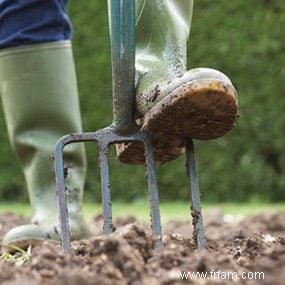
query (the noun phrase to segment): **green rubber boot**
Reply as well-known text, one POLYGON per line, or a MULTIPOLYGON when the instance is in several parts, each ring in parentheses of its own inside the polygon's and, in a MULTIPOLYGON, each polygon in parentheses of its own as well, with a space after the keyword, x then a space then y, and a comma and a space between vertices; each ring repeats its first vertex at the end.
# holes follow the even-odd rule
MULTIPOLYGON (((62 41, 3 49, 0 53, 0 92, 2 98, 7 127, 11 144, 22 165, 32 207, 32 213, 31 224, 14 228, 7 233, 3 240, 3 245, 11 244, 20 247, 25 247, 38 241, 46 239, 59 240, 60 236, 58 206, 55 184, 54 163, 53 155, 56 143, 60 137, 68 133, 81 132, 81 119, 78 99, 76 78, 71 43, 67 41, 62 41)), ((68 197, 70 229, 72 239, 80 239, 89 236, 89 231, 81 212, 81 205, 86 168, 85 152, 82 145, 66 146, 65 161, 68 172, 66 182, 68 197)))
MULTIPOLYGON (((176 158, 183 152, 185 139, 189 138, 207 140, 220 137, 232 129, 238 115, 237 93, 230 80, 227 76, 216 70, 208 68, 198 68, 187 71, 186 67, 187 61, 186 50, 191 24, 193 1, 189 0, 156 0, 150 1, 142 0, 137 2, 137 38, 136 55, 137 87, 136 99, 137 107, 137 121, 143 129, 152 132, 155 159, 157 163, 163 163, 176 158)), ((138 143, 118 144, 117 149, 118 156, 121 161, 132 164, 140 164, 144 163, 143 149, 138 143)))

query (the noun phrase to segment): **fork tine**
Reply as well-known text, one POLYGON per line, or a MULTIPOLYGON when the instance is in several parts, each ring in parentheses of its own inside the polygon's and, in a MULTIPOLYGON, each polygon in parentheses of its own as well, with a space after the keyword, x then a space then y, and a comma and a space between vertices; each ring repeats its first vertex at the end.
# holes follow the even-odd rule
POLYGON ((100 170, 101 182, 102 196, 103 212, 103 216, 104 222, 103 229, 105 234, 110 234, 113 232, 112 213, 112 206, 110 188, 110 176, 109 171, 108 154, 109 144, 104 142, 99 144, 100 148, 100 155, 99 160, 100 170))
POLYGON ((55 155, 55 162, 56 182, 56 186, 58 198, 59 206, 59 212, 61 231, 62 243, 64 251, 65 252, 70 252, 71 248, 70 241, 70 236, 68 218, 68 213, 67 200, 65 188, 64 177, 63 151, 63 149, 64 145, 61 139, 57 144, 56 146, 55 155))
POLYGON ((199 184, 198 179, 198 174, 196 164, 196 160, 194 150, 194 144, 192 140, 188 140, 186 143, 186 155, 187 161, 186 163, 187 173, 189 180, 191 191, 191 214, 193 219, 194 233, 194 238, 196 241, 199 249, 203 249, 207 247, 206 241, 205 234, 202 217, 200 198, 199 184))
POLYGON ((151 221, 153 233, 155 237, 155 246, 156 250, 160 250, 162 247, 162 234, 161 227, 160 210, 159 203, 158 184, 156 175, 155 170, 155 164, 153 155, 153 151, 151 143, 151 139, 149 135, 147 133, 145 136, 145 156, 147 176, 148 184, 148 188, 150 196, 151 221))
POLYGON ((108 151, 109 147, 108 143, 100 143, 100 151, 99 162, 100 168, 101 184, 102 194, 103 214, 103 218, 104 222, 103 229, 105 234, 110 234, 113 232, 112 215, 112 207, 110 189, 109 165, 108 160, 108 151))

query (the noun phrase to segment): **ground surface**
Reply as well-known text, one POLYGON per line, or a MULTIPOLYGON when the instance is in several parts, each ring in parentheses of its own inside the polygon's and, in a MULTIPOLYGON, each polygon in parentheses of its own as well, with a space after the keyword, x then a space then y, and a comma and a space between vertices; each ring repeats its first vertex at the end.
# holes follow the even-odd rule
MULTIPOLYGON (((163 229, 165 233, 164 240, 165 245, 162 251, 156 254, 153 249, 153 243, 148 226, 137 223, 132 217, 116 220, 117 232, 109 236, 100 235, 100 231, 102 220, 98 217, 92 221, 93 237, 88 240, 73 243, 72 254, 64 254, 59 246, 50 242, 45 242, 33 248, 31 257, 24 265, 16 266, 12 263, 7 261, 0 261, 0 284, 7 285, 78 285, 104 284, 108 285, 139 284, 155 285, 162 284, 284 284, 285 276, 285 213, 275 213, 259 214, 236 222, 225 216, 217 209, 213 209, 204 214, 208 244, 208 250, 201 252, 197 250, 190 239, 191 235, 191 227, 188 223, 180 221, 169 222, 163 229), (194 279, 194 275, 186 280, 181 278, 181 272, 203 273, 207 275, 205 279, 194 279)), ((9 228, 17 224, 26 223, 25 219, 11 214, 0 215, 0 239, 9 228)))

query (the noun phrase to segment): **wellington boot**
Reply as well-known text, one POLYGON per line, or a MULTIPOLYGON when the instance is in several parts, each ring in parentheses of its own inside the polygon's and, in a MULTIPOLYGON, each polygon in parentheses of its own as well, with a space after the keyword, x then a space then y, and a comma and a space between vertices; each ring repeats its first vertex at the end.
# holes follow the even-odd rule
MULTIPOLYGON (((11 244, 20 247, 25 247, 38 241, 46 239, 59 240, 60 236, 58 203, 56 194, 53 153, 55 145, 59 138, 65 134, 76 132, 81 132, 81 119, 78 99, 76 78, 71 43, 67 41, 62 41, 4 49, 0 53, 0 90, 8 132, 12 147, 21 162, 27 184, 32 210, 31 224, 14 228, 7 233, 3 240, 4 245, 11 244)), ((86 162, 84 149, 82 145, 66 146, 65 157, 65 165, 68 171, 66 180, 71 238, 76 240, 89 236, 89 231, 81 212, 81 205, 86 168, 86 162)))
MULTIPOLYGON (((229 78, 217 70, 206 68, 198 68, 186 71, 186 46, 190 30, 193 2, 189 0, 174 1, 170 0, 163 0, 145 1, 138 1, 137 24, 136 66, 137 74, 137 90, 136 94, 137 122, 143 129, 151 132, 155 159, 156 163, 164 163, 176 158, 184 151, 185 139, 189 138, 206 140, 218 138, 222 136, 232 129, 238 116, 237 93, 229 78)), ((119 159, 123 162, 133 164, 140 164, 144 163, 143 147, 137 143, 126 143, 117 145, 117 152, 119 159)))

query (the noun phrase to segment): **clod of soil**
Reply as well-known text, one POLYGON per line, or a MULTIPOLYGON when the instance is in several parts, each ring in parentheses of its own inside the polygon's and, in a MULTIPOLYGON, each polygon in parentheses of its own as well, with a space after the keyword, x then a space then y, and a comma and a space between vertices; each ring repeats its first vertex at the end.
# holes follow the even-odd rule
MULTIPOLYGON (((279 285, 284 284, 285 276, 285 213, 271 213, 255 215, 239 221, 226 219, 221 211, 217 209, 204 214, 208 249, 202 252, 198 251, 191 237, 191 222, 179 221, 172 221, 164 226, 164 247, 159 253, 153 249, 154 243, 149 226, 138 222, 133 217, 122 218, 115 221, 116 232, 108 236, 101 235, 102 220, 99 216, 92 221, 93 237, 87 240, 72 242, 72 253, 64 254, 59 244, 50 241, 46 241, 32 248, 32 254, 29 260, 21 266, 17 266, 10 262, 2 260, 0 262, 0 285, 87 285, 100 284, 107 285, 144 284, 148 285, 193 284, 270 284, 279 285), (195 278, 188 274, 204 274, 205 278, 195 278)), ((0 215, 0 239, 9 228, 27 222, 24 218, 9 214, 0 215)))

